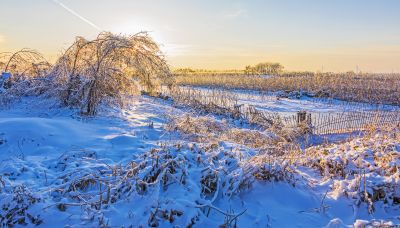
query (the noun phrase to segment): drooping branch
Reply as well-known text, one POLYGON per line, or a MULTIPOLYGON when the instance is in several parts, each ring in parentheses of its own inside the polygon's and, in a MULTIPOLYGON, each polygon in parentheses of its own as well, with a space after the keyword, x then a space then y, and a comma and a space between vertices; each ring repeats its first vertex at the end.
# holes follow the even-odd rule
POLYGON ((82 38, 77 38, 73 45, 66 50, 55 66, 52 73, 56 79, 56 81, 60 83, 59 88, 65 88, 62 94, 62 100, 65 105, 81 107, 83 113, 92 115, 96 112, 96 108, 106 97, 119 99, 123 93, 129 93, 135 85, 135 79, 138 79, 141 85, 149 92, 153 90, 155 85, 168 81, 171 77, 170 71, 165 59, 156 43, 144 32, 129 36, 122 36, 104 32, 99 34, 96 39, 89 41, 82 38))
POLYGON ((44 72, 48 72, 49 69, 51 69, 51 64, 38 52, 34 50, 25 48, 18 51, 14 53, 4 53, 0 54, 0 59, 4 59, 4 65, 3 72, 8 72, 9 71, 16 75, 26 75, 32 77, 40 76, 44 72))

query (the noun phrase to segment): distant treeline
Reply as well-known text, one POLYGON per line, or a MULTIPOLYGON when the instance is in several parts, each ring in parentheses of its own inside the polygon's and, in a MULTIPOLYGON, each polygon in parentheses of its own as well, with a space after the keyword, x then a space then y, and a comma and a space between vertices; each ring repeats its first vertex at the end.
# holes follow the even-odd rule
POLYGON ((237 74, 258 75, 274 75, 283 72, 284 66, 283 66, 279 63, 266 62, 262 62, 257 64, 253 66, 249 65, 244 68, 245 69, 239 70, 211 70, 201 69, 183 68, 179 68, 174 70, 175 75, 176 74, 197 74, 208 73, 229 74, 237 74))

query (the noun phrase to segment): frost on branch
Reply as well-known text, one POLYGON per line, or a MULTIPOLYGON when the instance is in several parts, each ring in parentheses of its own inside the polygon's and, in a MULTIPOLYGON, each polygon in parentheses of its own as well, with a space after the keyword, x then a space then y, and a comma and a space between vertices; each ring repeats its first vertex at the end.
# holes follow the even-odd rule
POLYGON ((59 89, 62 102, 68 106, 75 106, 80 107, 83 114, 92 115, 96 113, 96 109, 100 103, 108 100, 117 101, 120 105, 123 100, 123 95, 127 95, 132 94, 135 88, 135 79, 137 79, 147 92, 152 92, 159 82, 168 82, 170 74, 169 68, 156 43, 147 34, 142 32, 131 36, 122 36, 109 33, 102 33, 95 39, 90 41, 80 37, 68 48, 64 54, 57 62, 53 70, 52 74, 59 89))
POLYGON ((0 94, 2 98, 7 97, 11 99, 27 95, 39 95, 44 94, 48 96, 60 98, 62 105, 79 108, 82 114, 89 115, 95 115, 100 103, 123 105, 124 97, 135 93, 139 86, 148 93, 152 93, 162 83, 169 85, 173 84, 169 68, 158 46, 147 33, 143 32, 128 36, 116 35, 105 32, 98 35, 96 39, 90 41, 79 36, 75 41, 52 66, 36 50, 24 49, 13 54, 0 54, 0 64, 5 72, 10 71, 13 75, 11 79, 7 81, 6 91, 0 94))

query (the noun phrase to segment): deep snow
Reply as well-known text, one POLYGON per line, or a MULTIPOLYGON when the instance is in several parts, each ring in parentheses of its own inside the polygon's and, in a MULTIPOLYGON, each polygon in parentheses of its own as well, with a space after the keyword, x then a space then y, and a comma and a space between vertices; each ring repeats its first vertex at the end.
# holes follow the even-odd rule
MULTIPOLYGON (((323 180, 316 171, 307 168, 299 169, 297 177, 301 179, 294 184, 281 182, 255 181, 249 189, 239 191, 231 196, 217 195, 212 199, 204 199, 200 202, 198 183, 203 165, 197 167, 195 162, 191 163, 192 151, 185 145, 182 150, 170 150, 187 166, 189 183, 184 185, 172 184, 168 189, 156 188, 143 195, 134 194, 125 196, 114 204, 102 209, 101 213, 95 215, 85 207, 67 206, 65 211, 56 208, 57 202, 74 203, 75 201, 57 194, 55 188, 63 186, 60 177, 65 174, 77 171, 76 177, 90 170, 96 170, 100 167, 129 165, 129 161, 140 161, 140 156, 154 148, 159 148, 179 142, 183 145, 191 143, 178 134, 164 130, 164 126, 168 121, 167 115, 181 115, 186 112, 174 107, 168 102, 146 97, 134 97, 127 107, 120 111, 116 109, 105 109, 95 118, 82 118, 72 110, 59 107, 53 102, 36 98, 25 98, 0 111, 0 175, 6 184, 0 190, 0 204, 13 200, 6 193, 15 186, 25 185, 30 193, 43 200, 27 209, 33 214, 41 216, 41 227, 59 227, 69 225, 73 227, 89 226, 94 228, 100 224, 97 219, 104 218, 109 226, 149 226, 150 213, 158 204, 165 208, 182 210, 184 214, 172 223, 162 220, 158 225, 165 227, 173 226, 184 227, 191 222, 191 217, 197 217, 194 227, 215 227, 224 223, 225 216, 213 209, 209 215, 195 206, 199 203, 208 203, 226 212, 237 213, 244 212, 238 219, 237 227, 320 227, 329 225, 333 227, 367 223, 361 220, 385 219, 399 225, 399 212, 396 208, 387 210, 378 206, 374 214, 369 214, 366 206, 362 205, 355 210, 352 200, 341 195, 336 197, 331 194, 324 196, 332 184, 333 180, 323 180)), ((245 166, 247 157, 240 161, 234 156, 230 158, 220 157, 219 162, 211 166, 216 169, 230 168, 231 173, 222 174, 224 178, 235 178, 235 172, 245 166), (235 161, 231 168, 226 163, 231 160, 235 161)), ((229 151, 231 144, 219 143, 219 152, 229 151)), ((200 154, 206 160, 213 156, 221 156, 216 152, 200 154)), ((400 154, 400 145, 396 150, 400 154)))

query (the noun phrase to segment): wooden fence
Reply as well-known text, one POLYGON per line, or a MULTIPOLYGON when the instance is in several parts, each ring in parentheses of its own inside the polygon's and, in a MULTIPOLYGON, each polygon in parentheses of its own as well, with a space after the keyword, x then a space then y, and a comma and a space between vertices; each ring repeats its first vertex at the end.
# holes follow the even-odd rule
POLYGON ((250 123, 258 125, 265 128, 268 128, 279 123, 282 127, 291 128, 306 127, 309 133, 321 135, 347 133, 365 130, 371 126, 400 125, 400 111, 353 111, 337 113, 327 112, 308 112, 303 111, 292 114, 285 114, 263 110, 251 105, 244 104, 238 105, 237 100, 233 97, 226 94, 222 91, 213 91, 206 96, 202 91, 190 89, 179 89, 172 91, 166 90, 162 92, 172 97, 175 102, 187 105, 208 112, 219 114, 228 115, 234 118, 241 118, 246 120, 250 123))
POLYGON ((314 134, 318 134, 322 135, 327 134, 335 134, 352 132, 365 130, 372 126, 384 127, 390 125, 400 125, 400 112, 396 111, 364 111, 362 112, 356 112, 334 113, 321 113, 311 114, 311 127, 314 134))
POLYGON ((263 125, 274 124, 278 123, 288 128, 307 127, 312 134, 322 135, 347 133, 365 130, 372 126, 382 127, 392 125, 397 125, 400 127, 400 111, 357 111, 337 113, 324 112, 316 113, 308 113, 304 111, 301 111, 295 114, 289 115, 280 115, 282 114, 257 109, 251 105, 247 107, 243 108, 239 111, 243 114, 243 118, 250 120, 249 122, 260 123, 263 125), (260 119, 264 119, 264 121, 260 121, 260 119), (256 118, 253 116, 259 116, 256 118))

